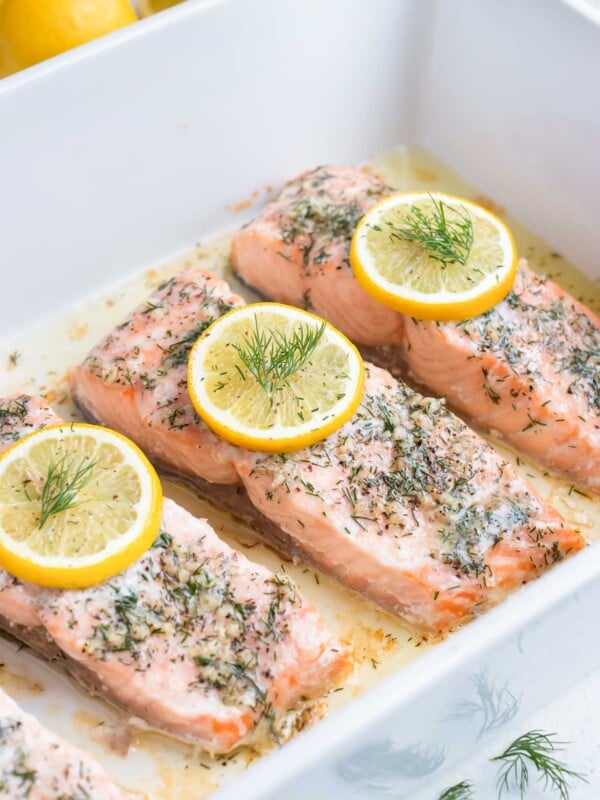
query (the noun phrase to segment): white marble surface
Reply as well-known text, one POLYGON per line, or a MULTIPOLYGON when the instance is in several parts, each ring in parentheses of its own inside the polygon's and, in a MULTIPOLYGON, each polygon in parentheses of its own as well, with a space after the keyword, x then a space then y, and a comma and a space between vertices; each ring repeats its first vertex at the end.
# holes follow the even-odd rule
MULTIPOLYGON (((496 785, 497 767, 487 760, 500 752, 517 737, 529 730, 537 729, 558 734, 558 738, 566 742, 564 752, 557 754, 571 769, 586 774, 588 783, 574 780, 570 783, 570 800, 598 800, 600 796, 600 665, 587 678, 571 687, 539 711, 515 724, 507 725, 502 731, 502 735, 476 753, 470 761, 462 765, 453 775, 450 784, 468 779, 473 782, 474 800, 494 800, 497 796, 496 785)), ((559 797, 558 793, 549 789, 544 792, 543 785, 536 781, 533 771, 529 790, 525 800, 552 800, 559 797)), ((504 800, 513 800, 520 797, 518 790, 503 796, 504 800)), ((431 795, 431 800, 437 800, 438 794, 437 790, 431 795)), ((568 660, 568 652, 563 656, 568 660)))

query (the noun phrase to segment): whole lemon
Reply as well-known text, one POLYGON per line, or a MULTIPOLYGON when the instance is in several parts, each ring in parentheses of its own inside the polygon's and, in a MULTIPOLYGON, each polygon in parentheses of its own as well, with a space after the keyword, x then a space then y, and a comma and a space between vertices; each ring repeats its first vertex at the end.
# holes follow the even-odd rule
POLYGON ((129 0, 0 0, 0 76, 4 76, 42 61, 135 21, 137 17, 129 0))
MULTIPOLYGON (((157 13, 178 4, 184 0, 138 0, 138 9, 141 16, 144 17, 157 13)), ((0 0, 1 4, 2 0, 0 0)))

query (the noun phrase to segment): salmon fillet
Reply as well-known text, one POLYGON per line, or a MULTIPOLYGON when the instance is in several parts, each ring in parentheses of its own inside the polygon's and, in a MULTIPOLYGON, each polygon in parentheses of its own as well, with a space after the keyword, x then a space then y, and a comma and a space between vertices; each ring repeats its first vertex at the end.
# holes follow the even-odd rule
MULTIPOLYGON (((19 394, 14 396, 0 399, 0 453, 23 436, 51 424, 58 424, 63 421, 49 408, 41 397, 19 394)), ((25 629, 34 628, 40 624, 35 605, 35 595, 38 589, 17 579, 4 570, 0 568, 0 619, 10 620, 13 626, 25 629)))
POLYGON ((286 185, 280 195, 267 205, 256 219, 235 236, 232 242, 232 262, 239 276, 250 286, 265 296, 284 303, 311 308, 357 342, 370 345, 381 345, 399 341, 402 335, 403 318, 366 294, 355 281, 349 262, 349 242, 359 220, 370 207, 393 190, 371 174, 348 168, 322 167, 304 173, 286 185))
POLYGON ((487 313, 461 323, 426 324, 412 319, 406 321, 404 350, 411 374, 437 394, 446 394, 458 412, 474 420, 479 427, 493 432, 517 449, 563 473, 595 493, 600 493, 600 319, 555 284, 521 266, 513 289, 504 301, 487 313))
MULTIPOLYGON (((288 455, 255 454, 223 443, 223 460, 231 464, 243 486, 231 486, 229 506, 256 525, 257 517, 245 516, 250 503, 267 522, 258 527, 281 550, 310 563, 402 618, 409 625, 426 633, 442 634, 585 545, 580 535, 566 526, 557 512, 543 503, 528 482, 484 441, 447 410, 442 401, 424 397, 382 370, 367 364, 365 395, 355 417, 324 442, 288 455)), ((175 451, 184 438, 197 443, 206 433, 206 426, 195 418, 188 394, 182 391, 169 411, 185 422, 175 436, 164 423, 150 424, 141 419, 157 396, 173 395, 182 378, 180 366, 147 375, 148 388, 134 377, 139 373, 137 323, 145 306, 140 306, 123 324, 109 334, 71 375, 74 395, 82 408, 95 419, 94 409, 103 408, 102 421, 135 438, 141 425, 147 426, 140 438, 150 457, 178 472, 175 451), (120 352, 119 375, 125 370, 133 377, 134 395, 124 395, 128 409, 113 408, 106 398, 114 396, 113 353, 120 352), (130 320, 135 320, 136 337, 129 342, 130 320), (122 423, 137 413, 138 417, 131 429, 122 423)), ((148 301, 158 319, 156 326, 147 326, 145 348, 162 352, 166 346, 165 331, 185 324, 191 332, 206 313, 199 307, 191 314, 188 302, 180 303, 178 286, 198 285, 189 291, 202 302, 202 285, 215 286, 214 278, 201 270, 187 270, 159 289, 148 301)), ((205 458, 189 460, 183 475, 195 478, 204 497, 213 498, 214 474, 205 458)), ((220 283, 222 297, 229 297, 226 284, 220 283)))
POLYGON ((524 453, 596 493, 600 491, 600 319, 553 282, 533 274, 522 260, 514 287, 505 300, 481 316, 463 323, 418 321, 395 312, 380 304, 357 285, 348 261, 351 236, 361 214, 392 190, 378 179, 359 170, 327 166, 302 174, 287 184, 278 198, 266 206, 255 220, 234 237, 231 250, 233 266, 241 279, 270 299, 311 306, 361 346, 366 357, 404 377, 416 387, 446 398, 450 406, 476 427, 497 436, 524 453))
POLYGON ((92 755, 86 753, 63 740, 46 729, 32 716, 24 712, 0 688, 0 796, 10 800, 132 800, 143 796, 119 788, 92 755))
POLYGON ((226 283, 204 272, 200 281, 192 271, 165 283, 89 354, 83 367, 75 371, 74 382, 77 401, 92 419, 102 420, 115 430, 128 431, 129 437, 158 462, 163 462, 178 472, 192 476, 199 474, 214 483, 234 483, 238 479, 233 462, 235 449, 226 445, 201 423, 187 397, 187 357, 192 344, 214 319, 232 308, 243 304, 242 298, 232 293, 226 283))
POLYGON ((311 560, 326 572, 340 577, 345 583, 401 616, 412 626, 430 633, 439 633, 476 614, 583 546, 581 536, 566 526, 557 511, 544 504, 528 482, 491 447, 447 410, 441 400, 423 397, 379 368, 367 366, 365 397, 355 417, 324 442, 293 454, 249 456, 238 467, 251 501, 298 540, 311 560))
MULTIPOLYGON (((315 609, 302 597, 288 577, 252 563, 220 540, 206 520, 197 519, 172 501, 164 499, 161 532, 153 547, 122 573, 101 584, 82 590, 47 590, 27 585, 0 571, 0 614, 13 624, 10 630, 23 639, 23 626, 34 626, 34 647, 44 650, 44 636, 59 653, 67 668, 83 682, 149 725, 180 738, 198 743, 211 752, 225 753, 243 744, 259 744, 270 737, 285 740, 307 709, 307 700, 320 697, 349 671, 347 652, 331 634, 315 609)), ((39 400, 20 397, 23 419, 27 430, 35 426, 35 420, 52 421, 51 411, 40 407, 39 400)), ((1 403, 6 408, 14 399, 1 403)))

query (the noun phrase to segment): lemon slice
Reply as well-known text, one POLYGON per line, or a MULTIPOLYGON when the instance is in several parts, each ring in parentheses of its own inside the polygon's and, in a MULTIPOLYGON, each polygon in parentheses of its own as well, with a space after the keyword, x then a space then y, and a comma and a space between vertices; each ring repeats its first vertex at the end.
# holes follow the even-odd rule
POLYGON ((353 415, 361 401, 364 383, 364 368, 362 359, 353 344, 336 329, 313 314, 277 303, 258 303, 234 309, 214 322, 198 339, 191 351, 188 364, 188 387, 192 401, 200 417, 218 434, 227 440, 246 449, 274 452, 286 452, 307 446, 325 438, 339 428, 353 415))
POLYGON ((416 318, 438 320, 461 320, 481 314, 502 300, 512 287, 517 271, 517 253, 513 237, 507 226, 487 210, 471 202, 440 193, 411 193, 390 195, 368 211, 357 226, 351 244, 350 261, 357 281, 373 297, 389 307, 416 318))
POLYGON ((46 427, 19 440, 0 456, 0 565, 18 578, 41 585, 62 588, 86 587, 103 581, 127 567, 147 550, 158 535, 162 502, 161 486, 155 471, 138 447, 118 433, 93 425, 73 423, 46 427))

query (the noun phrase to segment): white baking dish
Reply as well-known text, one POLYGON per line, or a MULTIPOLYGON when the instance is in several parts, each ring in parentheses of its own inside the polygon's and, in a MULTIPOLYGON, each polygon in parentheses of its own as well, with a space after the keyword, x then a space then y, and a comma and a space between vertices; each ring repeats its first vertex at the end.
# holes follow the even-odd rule
MULTIPOLYGON (((0 83, 0 265, 3 293, 0 334, 5 339, 66 311, 70 305, 192 245, 197 240, 240 221, 227 207, 267 184, 276 184, 303 168, 323 162, 355 163, 401 143, 417 144, 434 152, 593 276, 597 276, 600 106, 596 77, 600 72, 599 13, 586 3, 555 0, 455 0, 451 3, 422 0, 192 0, 184 5, 0 83)), ((221 798, 435 797, 453 767, 472 753, 481 731, 477 715, 463 716, 464 702, 474 701, 474 675, 499 688, 507 682, 517 702, 516 715, 525 715, 600 662, 600 640, 595 635, 600 597, 600 548, 592 547, 429 652, 384 683, 263 760, 215 795, 221 798)))

